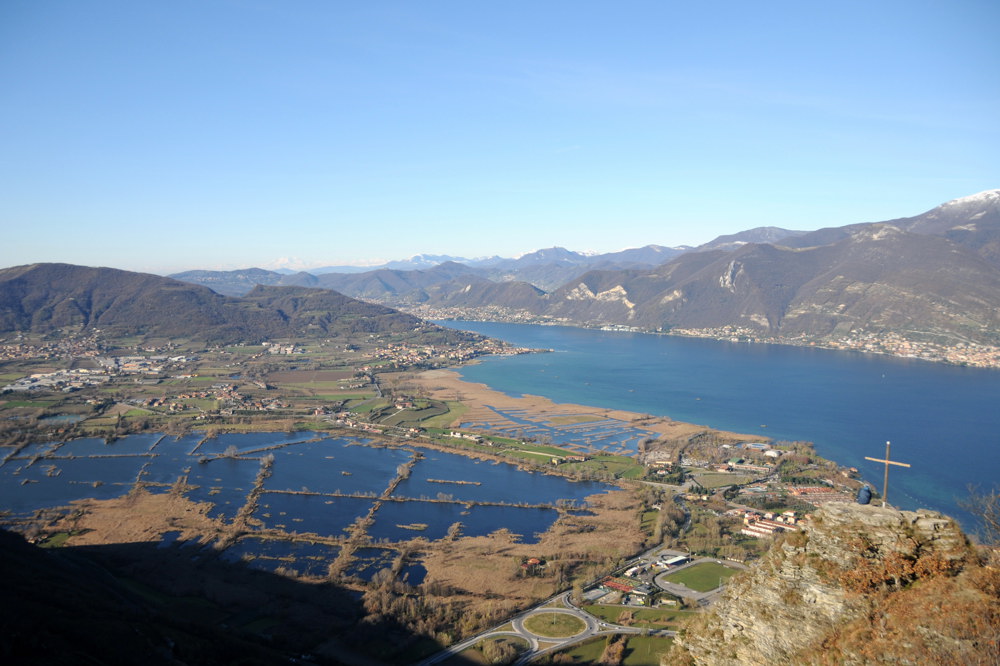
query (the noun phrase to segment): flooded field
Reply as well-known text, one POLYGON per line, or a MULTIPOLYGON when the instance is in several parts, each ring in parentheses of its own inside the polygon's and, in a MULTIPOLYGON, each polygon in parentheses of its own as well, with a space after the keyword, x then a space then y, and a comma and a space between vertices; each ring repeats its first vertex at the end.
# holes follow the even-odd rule
POLYGON ((255 537, 246 537, 226 549, 222 556, 225 560, 233 562, 241 561, 252 568, 273 573, 280 569, 296 575, 320 577, 327 577, 330 563, 338 557, 341 549, 337 546, 301 541, 262 539, 255 537))
POLYGON ((548 414, 543 418, 539 418, 527 410, 488 407, 495 417, 463 423, 461 427, 484 431, 489 431, 503 436, 520 439, 528 438, 568 448, 584 453, 604 453, 622 455, 637 453, 640 441, 658 435, 654 432, 637 428, 625 421, 611 418, 582 418, 577 414, 548 414))
POLYGON ((323 537, 334 538, 347 536, 347 529, 359 518, 365 517, 371 510, 374 504, 374 498, 364 498, 276 492, 264 492, 260 498, 258 508, 254 516, 264 528, 289 532, 312 533, 323 537))
MULTIPOLYGON (((334 560, 343 576, 367 581, 379 571, 389 568, 397 579, 418 585, 427 573, 417 557, 401 562, 401 544, 418 538, 432 542, 447 538, 484 536, 502 530, 531 545, 561 517, 586 507, 585 498, 611 489, 596 482, 574 482, 561 477, 523 470, 514 465, 413 446, 391 446, 363 438, 318 436, 314 434, 255 433, 207 438, 201 433, 176 438, 159 434, 133 435, 109 443, 95 438, 0 449, 0 523, 25 526, 39 510, 68 510, 75 500, 118 498, 139 488, 148 493, 177 495, 208 507, 208 517, 238 527, 240 536, 225 548, 223 558, 267 571, 326 578, 334 560)), ((161 547, 184 547, 195 542, 182 540, 176 531, 162 532, 161 547)), ((596 436, 608 424, 589 424, 596 436)))
POLYGON ((392 496, 419 499, 447 499, 457 501, 466 501, 535 504, 550 504, 582 501, 587 496, 604 490, 607 486, 590 482, 574 482, 561 477, 536 473, 528 473, 509 463, 476 460, 457 454, 429 450, 423 459, 417 462, 408 478, 402 481, 392 496))

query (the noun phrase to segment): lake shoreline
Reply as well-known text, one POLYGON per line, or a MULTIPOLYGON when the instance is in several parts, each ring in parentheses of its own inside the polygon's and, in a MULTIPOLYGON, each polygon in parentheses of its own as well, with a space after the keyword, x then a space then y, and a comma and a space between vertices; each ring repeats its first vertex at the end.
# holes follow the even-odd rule
POLYGON ((556 415, 574 414, 582 416, 598 414, 606 418, 626 422, 641 423, 641 428, 653 431, 662 436, 673 439, 691 436, 708 431, 736 439, 761 440, 771 438, 723 430, 707 426, 677 421, 667 416, 645 414, 640 412, 570 403, 559 403, 543 396, 525 394, 515 397, 482 383, 471 382, 463 378, 458 369, 448 368, 423 371, 414 376, 414 381, 434 399, 443 400, 456 400, 470 407, 470 412, 495 408, 526 411, 534 416, 543 418, 556 415))

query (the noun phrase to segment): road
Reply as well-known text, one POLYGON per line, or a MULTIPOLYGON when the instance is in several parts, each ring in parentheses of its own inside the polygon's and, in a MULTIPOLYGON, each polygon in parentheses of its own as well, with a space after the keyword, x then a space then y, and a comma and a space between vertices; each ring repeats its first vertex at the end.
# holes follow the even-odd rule
POLYGON ((647 634, 655 636, 673 637, 677 632, 670 630, 650 630, 603 622, 572 604, 570 600, 571 592, 563 592, 546 600, 499 626, 482 632, 454 645, 418 663, 417 666, 429 666, 443 662, 485 639, 505 636, 518 637, 528 642, 529 649, 520 655, 515 664, 526 664, 542 655, 562 649, 597 636, 609 634, 647 634), (554 638, 535 634, 525 627, 525 621, 534 614, 558 613, 570 615, 581 620, 585 626, 584 630, 572 636, 563 638, 554 638), (513 629, 501 629, 510 625, 513 629))
MULTIPOLYGON (((558 651, 597 636, 611 634, 647 634, 653 636, 674 637, 677 632, 670 630, 650 630, 603 622, 573 604, 570 599, 571 592, 562 592, 546 600, 493 628, 486 630, 453 645, 414 665, 431 666, 447 660, 485 639, 505 636, 518 637, 527 642, 529 647, 514 664, 527 664, 541 655, 558 651), (552 638, 533 633, 524 626, 525 619, 539 613, 565 613, 579 618, 585 624, 585 629, 576 635, 564 638, 552 638)), ((649 577, 649 581, 661 589, 680 598, 694 599, 702 606, 709 605, 725 586, 706 592, 699 592, 680 584, 667 581, 666 576, 695 565, 707 562, 720 562, 731 568, 746 569, 744 564, 704 556, 649 577)), ((616 575, 634 566, 650 567, 664 551, 677 555, 683 554, 656 546, 632 558, 619 569, 609 574, 616 575)), ((583 587, 588 589, 598 584, 596 580, 583 587)))
MULTIPOLYGON (((647 634, 654 636, 673 637, 677 632, 670 630, 650 630, 603 622, 573 604, 570 599, 571 593, 566 591, 549 598, 495 627, 479 633, 449 647, 416 664, 416 666, 429 666, 440 663, 488 638, 507 636, 519 637, 528 643, 529 648, 514 664, 525 664, 542 655, 562 649, 597 636, 609 634, 647 634), (564 638, 552 638, 533 633, 524 626, 525 620, 533 615, 542 613, 565 613, 579 618, 585 625, 585 630, 573 636, 564 638), (545 643, 545 648, 540 646, 541 641, 545 643)), ((657 546, 629 560, 619 571, 641 564, 652 562, 662 550, 662 546, 657 546)), ((689 596, 700 594, 680 585, 689 596)), ((699 561, 717 561, 710 557, 699 561)), ((598 581, 594 581, 585 588, 591 587, 598 581)))

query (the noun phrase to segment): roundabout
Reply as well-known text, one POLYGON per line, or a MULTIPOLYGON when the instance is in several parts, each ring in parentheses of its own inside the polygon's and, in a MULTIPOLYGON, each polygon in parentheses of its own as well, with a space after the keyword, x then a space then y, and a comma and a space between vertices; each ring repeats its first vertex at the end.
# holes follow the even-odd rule
POLYGON ((588 623, 576 614, 568 611, 556 610, 547 610, 543 612, 537 612, 524 619, 522 623, 523 630, 539 638, 559 639, 570 638, 578 635, 588 629, 588 623))

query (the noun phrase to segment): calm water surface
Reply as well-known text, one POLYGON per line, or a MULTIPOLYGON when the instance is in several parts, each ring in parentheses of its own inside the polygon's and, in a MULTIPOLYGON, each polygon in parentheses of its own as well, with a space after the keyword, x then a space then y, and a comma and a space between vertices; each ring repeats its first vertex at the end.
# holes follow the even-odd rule
POLYGON ((440 322, 445 325, 500 338, 522 346, 553 349, 554 353, 490 358, 461 370, 464 377, 513 395, 537 394, 559 402, 618 408, 782 440, 814 441, 820 455, 857 468, 881 489, 883 466, 864 460, 864 456, 883 457, 886 440, 892 440, 892 459, 913 464, 911 469, 893 468, 890 473, 889 500, 904 509, 929 508, 951 514, 969 525, 972 519, 956 505, 972 483, 988 489, 1000 482, 1000 371, 952 366, 877 355, 775 345, 755 345, 642 334, 608 332, 562 327, 474 322, 440 322))

